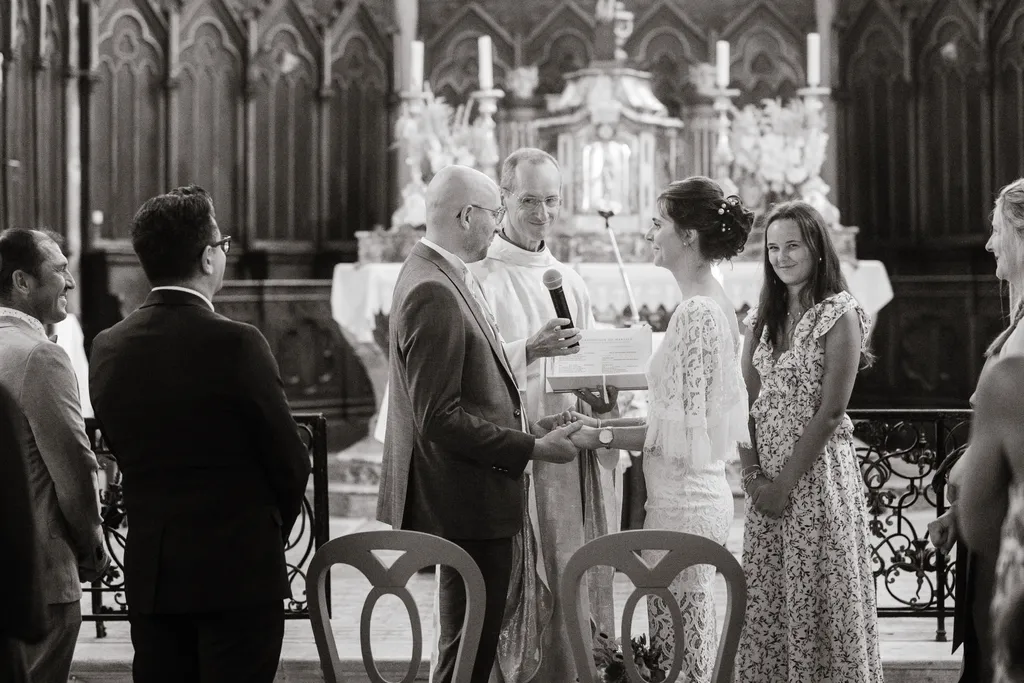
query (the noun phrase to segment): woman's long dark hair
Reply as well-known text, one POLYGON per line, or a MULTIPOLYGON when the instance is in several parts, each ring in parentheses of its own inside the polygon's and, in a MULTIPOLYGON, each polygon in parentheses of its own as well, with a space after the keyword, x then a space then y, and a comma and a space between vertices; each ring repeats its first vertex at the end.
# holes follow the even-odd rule
MULTIPOLYGON (((785 333, 785 322, 789 308, 789 294, 786 285, 780 280, 770 262, 767 244, 768 230, 776 221, 789 219, 799 227, 802 238, 809 250, 812 262, 811 276, 799 294, 804 308, 810 308, 832 295, 850 290, 842 272, 838 255, 832 242, 824 219, 819 212, 806 202, 792 201, 776 205, 770 210, 765 220, 765 237, 763 261, 764 281, 760 296, 757 319, 753 331, 754 344, 758 343, 765 327, 773 346, 777 347, 785 333)), ((866 349, 861 355, 861 366, 866 367, 873 359, 866 349)))

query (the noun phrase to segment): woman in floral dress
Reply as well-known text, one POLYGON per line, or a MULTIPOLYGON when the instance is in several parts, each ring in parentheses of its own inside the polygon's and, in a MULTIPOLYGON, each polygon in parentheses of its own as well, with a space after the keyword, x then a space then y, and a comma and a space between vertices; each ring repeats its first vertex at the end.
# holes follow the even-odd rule
POLYGON ((868 317, 849 292, 822 215, 801 201, 776 206, 768 215, 765 245, 765 281, 758 306, 748 313, 744 367, 750 407, 752 448, 741 448, 743 486, 747 496, 743 559, 748 586, 748 604, 736 664, 736 683, 882 683, 882 675, 866 505, 850 420, 845 413, 858 369, 867 363, 868 317))
MULTIPOLYGON (((735 457, 737 440, 747 441, 747 404, 738 357, 740 338, 733 306, 710 268, 715 262, 733 257, 742 250, 750 230, 753 215, 743 209, 737 197, 725 197, 717 184, 699 176, 672 183, 659 198, 659 211, 647 236, 655 252, 654 263, 673 272, 683 298, 673 314, 661 344, 651 359, 648 373, 650 414, 646 420, 631 417, 599 420, 575 414, 570 417, 581 420, 587 425, 572 437, 583 448, 611 447, 643 452, 641 461, 646 493, 644 528, 674 530, 700 535, 724 545, 734 514, 732 493, 725 474, 725 462, 735 457)), ((719 645, 713 596, 715 567, 703 565, 685 569, 670 586, 683 618, 682 682, 709 683, 719 645)), ((651 642, 668 658, 663 667, 672 665, 676 641, 669 610, 659 598, 647 601, 651 642)), ((653 563, 665 555, 663 551, 645 552, 644 559, 653 563)))

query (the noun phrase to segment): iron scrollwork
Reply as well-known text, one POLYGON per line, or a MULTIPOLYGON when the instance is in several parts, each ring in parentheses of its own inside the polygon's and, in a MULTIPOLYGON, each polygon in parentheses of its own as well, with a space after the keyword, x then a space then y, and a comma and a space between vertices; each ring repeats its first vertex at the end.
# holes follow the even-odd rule
MULTIPOLYGON (((308 619, 308 607, 305 592, 306 570, 317 548, 328 540, 329 525, 327 477, 326 419, 321 414, 304 414, 293 415, 312 462, 312 490, 303 501, 300 514, 285 545, 286 563, 291 594, 285 601, 285 619, 308 619)), ((83 591, 91 595, 91 613, 83 614, 83 620, 96 622, 96 635, 103 638, 106 634, 105 621, 127 620, 128 612, 124 582, 124 550, 130 521, 124 507, 120 473, 115 456, 105 444, 99 424, 94 419, 86 419, 86 428, 93 450, 101 465, 101 486, 100 497, 104 537, 111 564, 105 575, 98 580, 82 587, 83 591)))
POLYGON ((865 489, 873 547, 872 554, 879 617, 931 617, 937 620, 936 640, 946 641, 945 620, 953 611, 955 575, 951 560, 937 551, 927 538, 927 524, 946 511, 943 478, 936 479, 936 472, 947 459, 955 457, 966 448, 971 414, 970 410, 856 410, 849 413, 854 422, 858 456, 865 489))

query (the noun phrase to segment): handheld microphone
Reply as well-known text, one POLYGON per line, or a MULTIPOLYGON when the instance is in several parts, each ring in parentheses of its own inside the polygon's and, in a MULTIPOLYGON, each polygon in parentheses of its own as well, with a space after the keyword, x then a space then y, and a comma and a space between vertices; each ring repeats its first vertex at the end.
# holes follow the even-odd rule
MULTIPOLYGON (((573 327, 571 314, 565 298, 562 286, 562 277, 560 273, 557 269, 552 268, 546 271, 543 277, 543 283, 549 291, 555 310, 557 317, 571 320, 569 324, 562 327, 562 329, 567 329, 573 327)), ((578 342, 568 348, 574 348, 579 346, 578 342)))

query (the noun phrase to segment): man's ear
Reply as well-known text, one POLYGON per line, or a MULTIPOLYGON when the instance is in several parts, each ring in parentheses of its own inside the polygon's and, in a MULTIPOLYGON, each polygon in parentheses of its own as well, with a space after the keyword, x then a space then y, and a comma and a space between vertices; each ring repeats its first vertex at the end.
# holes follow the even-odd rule
POLYGON ((213 250, 209 247, 205 247, 201 259, 201 266, 202 272, 206 275, 210 275, 214 273, 214 267, 213 260, 211 256, 213 250))
POLYGON ((16 270, 12 275, 13 287, 15 290, 23 294, 29 294, 31 287, 31 282, 32 276, 24 270, 16 270))

